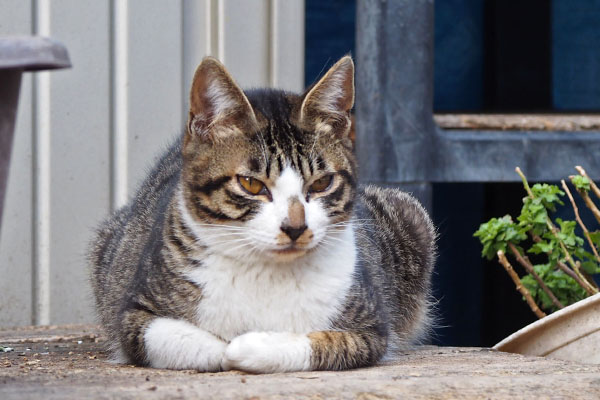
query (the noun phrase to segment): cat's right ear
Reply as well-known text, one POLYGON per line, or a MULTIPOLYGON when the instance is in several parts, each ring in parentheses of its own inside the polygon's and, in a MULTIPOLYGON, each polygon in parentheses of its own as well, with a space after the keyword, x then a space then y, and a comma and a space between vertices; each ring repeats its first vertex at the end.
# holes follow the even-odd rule
POLYGON ((299 121, 304 129, 321 134, 326 134, 330 133, 344 137, 353 138, 352 125, 352 119, 350 113, 354 103, 354 64, 350 56, 344 56, 314 85, 303 96, 299 114, 299 121))
POLYGON ((255 114, 247 98, 241 89, 218 60, 208 56, 201 62, 195 73, 190 93, 190 107, 185 144, 194 139, 213 142, 240 133, 253 129, 257 124, 255 114))

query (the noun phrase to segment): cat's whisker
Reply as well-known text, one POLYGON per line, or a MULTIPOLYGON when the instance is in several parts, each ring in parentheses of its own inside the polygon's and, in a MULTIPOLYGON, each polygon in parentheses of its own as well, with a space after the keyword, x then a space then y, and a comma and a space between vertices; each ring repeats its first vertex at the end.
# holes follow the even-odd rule
POLYGON ((244 241, 244 242, 234 247, 230 248, 228 248, 228 252, 234 252, 237 250, 243 249, 245 247, 252 246, 252 243, 250 242, 244 241))
MULTIPOLYGON (((372 234, 376 232, 377 231, 375 227, 367 226, 357 226, 355 225, 354 233, 359 234, 366 232, 372 234)), ((327 227, 328 232, 334 232, 336 233, 345 231, 347 227, 343 226, 344 227, 327 227)))
POLYGON ((239 238, 237 238, 225 239, 225 240, 217 238, 216 240, 213 240, 211 241, 217 244, 229 244, 233 243, 246 242, 250 243, 252 242, 249 238, 243 237, 239 238))
POLYGON ((233 239, 243 238, 254 239, 263 242, 272 242, 272 237, 269 235, 259 231, 246 229, 247 230, 223 232, 209 233, 204 235, 200 238, 195 238, 197 243, 199 242, 202 243, 217 239, 221 240, 230 238, 233 239))
POLYGON ((348 221, 343 221, 331 224, 328 226, 338 226, 359 225, 375 225, 375 221, 371 219, 352 219, 348 221))
POLYGON ((215 230, 208 231, 202 233, 206 236, 222 235, 226 235, 231 234, 229 235, 243 234, 247 232, 247 230, 215 230))
POLYGON ((220 229, 239 230, 243 230, 247 229, 247 228, 243 226, 223 225, 219 224, 215 224, 199 223, 195 222, 194 225, 200 227, 204 227, 210 229, 220 229))
MULTIPOLYGON (((234 232, 241 232, 246 234, 251 232, 261 234, 262 232, 256 229, 246 227, 246 226, 237 227, 231 226, 227 226, 215 224, 197 224, 198 226, 209 227, 211 227, 207 230, 213 230, 217 231, 222 229, 222 230, 234 232)), ((213 235, 213 233, 209 233, 209 235, 213 235)), ((225 233, 227 232, 222 232, 225 233)))
MULTIPOLYGON (((228 235, 221 235, 215 238, 219 239, 214 242, 221 244, 229 244, 237 242, 244 242, 255 247, 259 250, 261 249, 255 246, 257 242, 269 247, 278 244, 270 236, 262 234, 259 236, 253 236, 247 235, 239 235, 244 237, 238 237, 230 239, 226 239, 228 235)), ((230 251, 235 249, 227 249, 230 251)))
POLYGON ((340 243, 346 243, 347 241, 343 239, 332 237, 331 236, 324 240, 327 240, 340 243))
POLYGON ((337 252, 339 247, 339 243, 331 242, 326 240, 322 240, 316 247, 326 251, 326 254, 329 254, 333 252, 337 252))

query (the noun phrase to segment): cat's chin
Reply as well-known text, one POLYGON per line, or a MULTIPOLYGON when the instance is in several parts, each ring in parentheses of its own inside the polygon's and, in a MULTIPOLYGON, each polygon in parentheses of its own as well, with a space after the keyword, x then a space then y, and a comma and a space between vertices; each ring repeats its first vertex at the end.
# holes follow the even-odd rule
POLYGON ((284 249, 276 250, 271 250, 266 253, 274 260, 278 262, 282 262, 283 263, 292 261, 297 259, 305 255, 308 251, 308 249, 294 248, 288 248, 284 249))

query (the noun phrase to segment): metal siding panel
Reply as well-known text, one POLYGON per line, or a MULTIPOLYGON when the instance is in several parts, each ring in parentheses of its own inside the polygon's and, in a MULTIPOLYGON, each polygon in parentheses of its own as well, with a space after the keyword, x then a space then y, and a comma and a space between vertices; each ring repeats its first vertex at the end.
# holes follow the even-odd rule
MULTIPOLYGON (((31 252, 32 234, 32 185, 31 176, 32 172, 31 105, 31 74, 25 74, 22 80, 11 160, 0 239, 0 326, 12 326, 27 325, 31 323, 32 256, 31 252)), ((0 35, 32 34, 31 3, 20 0, 9 0, 2 5, 3 12, 0 16, 0 35)))
POLYGON ((32 22, 31 18, 32 14, 31 1, 17 0, 2 0, 2 12, 0 15, 0 35, 30 35, 32 32, 32 22))
POLYGON ((296 92, 304 90, 304 48, 305 44, 304 37, 305 5, 304 0, 271 0, 272 4, 271 25, 272 23, 271 52, 271 84, 275 87, 296 92))
POLYGON ((51 265, 50 287, 51 309, 51 323, 56 324, 94 321, 85 253, 91 237, 93 228, 108 212, 110 203, 109 180, 109 57, 109 3, 90 0, 54 0, 52 4, 51 23, 52 36, 64 42, 70 53, 73 69, 51 72, 51 202, 51 265))
POLYGON ((128 184, 130 196, 134 192, 153 164, 156 158, 182 129, 181 113, 182 105, 182 20, 181 1, 166 2, 159 0, 134 0, 129 2, 128 29, 128 127, 128 184))
POLYGON ((222 0, 219 12, 222 24, 219 28, 220 33, 219 44, 222 49, 218 54, 236 81, 244 88, 261 87, 266 87, 270 85, 270 60, 269 39, 270 33, 269 0, 263 0, 250 2, 242 0, 222 0))
POLYGON ((211 54, 211 31, 212 27, 211 14, 211 0, 183 0, 183 7, 182 11, 183 17, 183 23, 182 38, 183 42, 182 79, 182 127, 187 120, 189 105, 189 92, 195 70, 204 57, 211 54))
MULTIPOLYGON (((50 192, 43 191, 37 195, 37 216, 50 222, 50 252, 41 251, 49 257, 51 304, 42 304, 50 310, 50 323, 92 322, 91 298, 84 255, 94 226, 108 213, 111 201, 111 152, 110 125, 115 111, 110 102, 115 99, 114 67, 119 61, 111 58, 111 2, 60 0, 40 2, 43 11, 34 13, 30 3, 12 0, 2 7, 10 18, 0 18, 0 34, 30 34, 33 14, 40 18, 38 28, 66 44, 74 66, 72 70, 51 72, 49 102, 32 98, 31 75, 27 75, 23 81, 0 249, 0 275, 8 279, 0 279, 0 325, 22 325, 30 323, 32 316, 32 290, 33 204, 32 118, 44 132, 42 121, 49 115, 50 138, 36 136, 42 151, 36 157, 38 169, 49 161, 49 175, 35 176, 38 188, 50 184, 50 192), (37 104, 37 116, 32 115, 32 102, 37 104), (45 8, 52 13, 48 22, 45 8), (50 210, 40 213, 48 204, 50 210)), ((303 18, 293 19, 302 3, 268 2, 252 3, 236 0, 195 2, 190 0, 171 2, 132 0, 126 4, 125 37, 124 78, 121 82, 125 101, 121 115, 125 117, 126 138, 124 160, 127 164, 125 175, 130 195, 160 152, 180 130, 187 116, 187 96, 193 73, 204 54, 220 54, 235 78, 245 87, 268 86, 270 82, 296 90, 301 89, 303 42, 303 18), (277 31, 277 40, 269 42, 271 33, 277 31), (271 11, 282 16, 273 21, 271 11)), ((38 85, 34 92, 42 96, 46 93, 45 78, 36 78, 38 85)), ((46 235, 44 228, 37 231, 38 241, 46 235)))

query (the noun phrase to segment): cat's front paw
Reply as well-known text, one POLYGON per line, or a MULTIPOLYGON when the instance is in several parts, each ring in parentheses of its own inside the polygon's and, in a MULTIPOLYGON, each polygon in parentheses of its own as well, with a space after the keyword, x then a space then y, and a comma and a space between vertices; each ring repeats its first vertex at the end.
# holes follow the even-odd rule
POLYGON ((221 365, 223 370, 236 369, 256 373, 287 372, 309 370, 311 366, 310 360, 311 356, 310 340, 307 335, 283 332, 251 332, 235 337, 226 348, 221 365))

